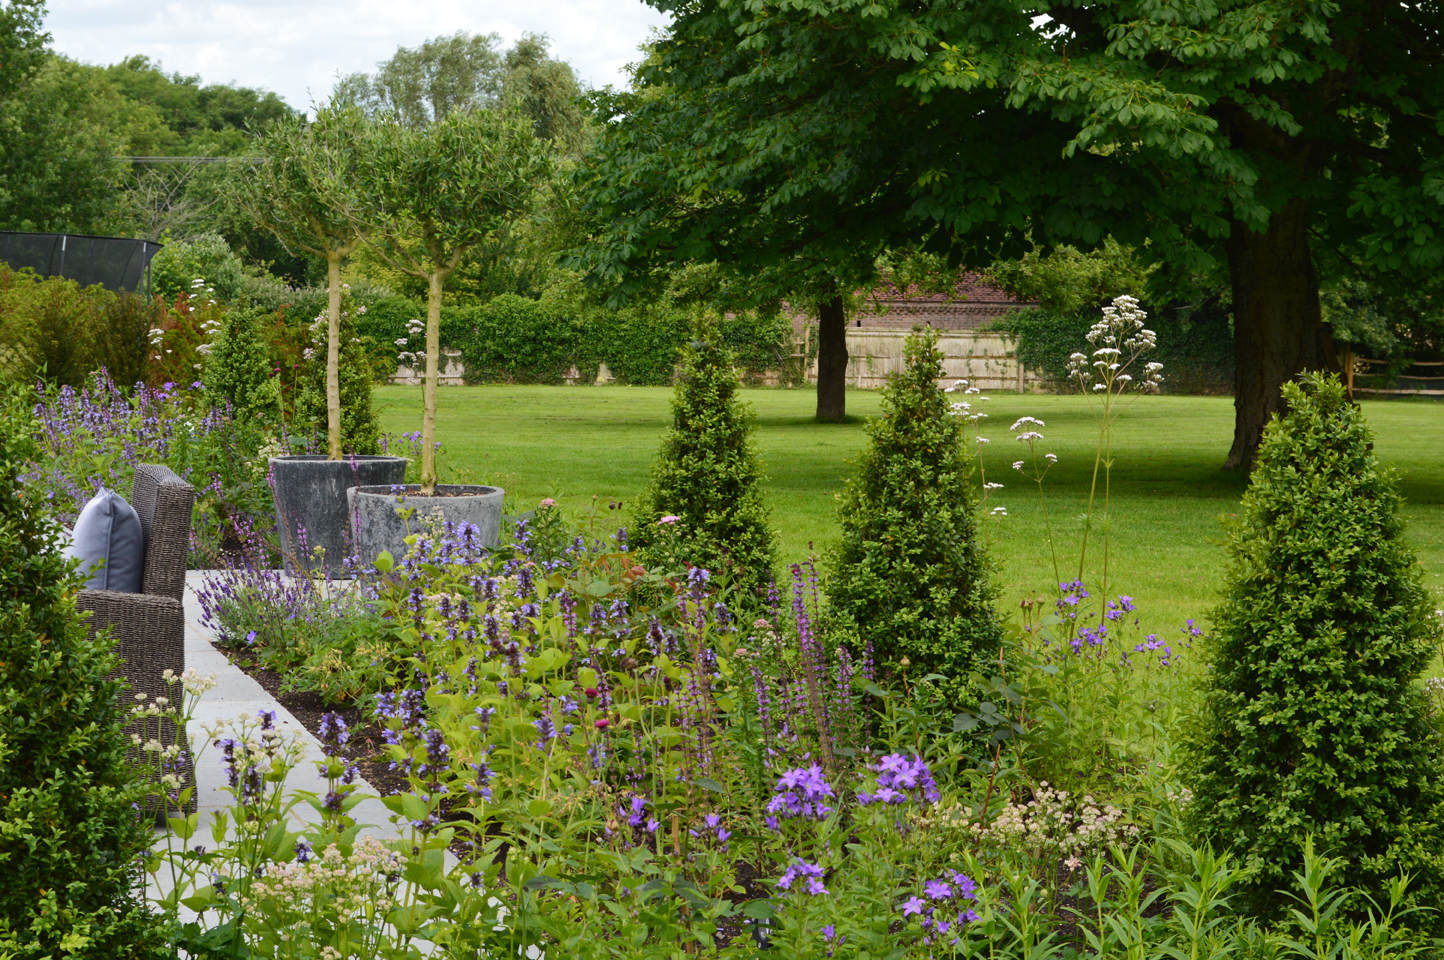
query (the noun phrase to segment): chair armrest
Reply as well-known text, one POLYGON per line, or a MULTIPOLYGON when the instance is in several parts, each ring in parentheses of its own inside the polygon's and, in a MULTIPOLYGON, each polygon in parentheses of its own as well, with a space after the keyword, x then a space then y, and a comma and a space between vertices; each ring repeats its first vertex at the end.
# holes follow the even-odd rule
POLYGON ((162 676, 165 670, 171 670, 177 676, 184 672, 184 610, 180 600, 158 595, 110 591, 82 590, 77 593, 77 608, 90 612, 88 627, 92 635, 111 627, 117 654, 123 662, 114 675, 126 678, 135 692, 142 692, 151 697, 170 695, 162 676))

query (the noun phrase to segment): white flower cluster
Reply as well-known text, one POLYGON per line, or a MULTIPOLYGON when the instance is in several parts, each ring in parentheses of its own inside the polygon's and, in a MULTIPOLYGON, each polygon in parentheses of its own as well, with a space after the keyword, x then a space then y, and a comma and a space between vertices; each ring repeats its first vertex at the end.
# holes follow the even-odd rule
POLYGON ((203 277, 197 277, 192 280, 190 293, 191 299, 197 299, 204 297, 206 306, 215 306, 216 302, 212 297, 214 291, 213 287, 207 286, 203 277))
POLYGON ((1097 804, 1091 796, 1083 796, 1081 803, 1069 800, 1069 792, 1051 788, 1045 780, 1040 784, 1032 799, 1025 803, 1008 801, 990 824, 975 824, 972 830, 980 841, 1006 847, 1024 846, 1041 858, 1064 859, 1064 865, 1071 869, 1081 866, 1080 854, 1113 842, 1126 840, 1137 836, 1138 828, 1127 821, 1119 807, 1097 804))
MULTIPOLYGON (((208 357, 215 349, 215 337, 221 327, 221 321, 213 315, 202 322, 200 327, 206 339, 196 347, 196 353, 202 357, 208 357)), ((211 307, 216 305, 216 301, 210 297, 214 289, 206 285, 204 277, 197 277, 192 281, 190 294, 193 301, 205 298, 204 306, 211 307)), ((153 344, 158 344, 159 340, 156 336, 158 329, 151 331, 153 344)), ((200 362, 192 365, 197 372, 201 371, 203 366, 200 362)))
POLYGON ((417 352, 406 349, 412 340, 421 336, 425 330, 425 322, 415 318, 408 322, 408 337, 394 340, 395 345, 401 348, 397 356, 398 362, 414 368, 420 363, 420 357, 417 352))
POLYGON ((350 856, 343 856, 335 844, 331 844, 317 857, 295 862, 267 864, 266 874, 253 883, 249 895, 241 899, 247 909, 272 918, 294 918, 282 936, 306 942, 312 932, 310 918, 322 913, 327 914, 343 929, 355 920, 386 914, 394 905, 394 886, 402 872, 399 856, 375 836, 363 836, 356 841, 350 856))
MULTIPOLYGON (((955 401, 950 404, 949 415, 963 417, 976 427, 980 425, 981 420, 986 419, 988 414, 980 412, 975 412, 970 401, 955 401)), ((969 386, 969 381, 965 379, 955 380, 953 385, 944 389, 945 393, 960 393, 977 397, 977 403, 987 402, 989 398, 980 395, 980 388, 969 386)), ((988 443, 986 439, 978 438, 977 443, 982 444, 988 443)))
MULTIPOLYGON (((1072 353, 1069 360, 1069 377, 1096 393, 1120 392, 1136 379, 1128 371, 1138 356, 1157 347, 1157 333, 1143 326, 1147 315, 1139 306, 1136 298, 1126 294, 1115 298, 1112 305, 1103 308, 1103 317, 1089 331, 1086 337, 1094 349, 1091 357, 1081 352, 1072 353)), ((1147 362, 1139 388, 1147 392, 1157 392, 1163 381, 1161 363, 1147 362)))

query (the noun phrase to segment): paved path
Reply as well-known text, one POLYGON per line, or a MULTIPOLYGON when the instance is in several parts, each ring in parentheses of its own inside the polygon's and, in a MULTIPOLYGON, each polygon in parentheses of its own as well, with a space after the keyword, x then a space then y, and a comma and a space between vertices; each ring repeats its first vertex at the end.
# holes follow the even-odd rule
MULTIPOLYGON (((226 788, 226 778, 217 749, 209 745, 200 725, 246 716, 255 718, 262 709, 276 711, 275 725, 284 732, 297 735, 304 747, 304 758, 292 771, 285 784, 287 790, 323 791, 326 782, 318 776, 314 762, 324 757, 318 740, 257 682, 232 663, 213 644, 210 632, 201 627, 201 610, 195 591, 201 584, 203 571, 188 571, 184 607, 186 617, 185 666, 203 675, 214 673, 218 684, 201 698, 189 730, 196 752, 197 805, 201 815, 201 833, 209 837, 209 821, 217 810, 228 808, 234 800, 226 788)), ((388 839, 398 834, 389 820, 391 814, 377 798, 361 802, 351 814, 358 823, 372 825, 364 832, 388 839)), ((297 831, 320 820, 310 804, 301 803, 292 812, 297 831)), ((376 791, 362 780, 358 791, 375 795, 376 791)))
MULTIPOLYGON (((188 729, 196 759, 198 830, 189 843, 213 846, 211 825, 217 812, 230 809, 233 802, 218 749, 210 745, 201 725, 247 717, 255 718, 260 710, 275 711, 275 727, 296 736, 303 747, 303 758, 291 771, 284 785, 287 792, 299 790, 323 792, 325 784, 313 762, 324 758, 319 741, 256 681, 247 675, 214 646, 210 632, 201 627, 201 611, 195 590, 202 585, 203 571, 188 571, 184 600, 186 668, 201 674, 215 674, 217 685, 202 696, 188 729)), ((361 833, 388 839, 398 836, 397 828, 390 822, 391 813, 375 796, 376 790, 364 781, 359 781, 358 792, 372 795, 352 809, 355 822, 365 825, 361 833)), ((291 830, 300 831, 320 821, 318 813, 304 800, 291 809, 291 830)), ((149 883, 151 896, 162 895, 171 889, 170 873, 164 868, 149 883)), ((157 830, 155 849, 166 850, 166 831, 157 830)), ((182 907, 182 920, 194 920, 194 913, 182 907)), ((455 862, 448 850, 448 866, 455 862)))

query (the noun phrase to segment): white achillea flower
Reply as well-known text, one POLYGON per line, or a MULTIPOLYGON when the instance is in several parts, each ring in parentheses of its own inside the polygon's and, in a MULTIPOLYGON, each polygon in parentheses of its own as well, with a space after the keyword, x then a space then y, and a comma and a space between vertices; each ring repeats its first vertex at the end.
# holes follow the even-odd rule
POLYGON ((1021 472, 1024 468, 1025 462, 1021 460, 1019 461, 1015 461, 1012 465, 1013 469, 1021 472))
POLYGON ((1001 489, 1005 486, 1000 483, 988 482, 983 484, 983 490, 989 490, 1001 489))

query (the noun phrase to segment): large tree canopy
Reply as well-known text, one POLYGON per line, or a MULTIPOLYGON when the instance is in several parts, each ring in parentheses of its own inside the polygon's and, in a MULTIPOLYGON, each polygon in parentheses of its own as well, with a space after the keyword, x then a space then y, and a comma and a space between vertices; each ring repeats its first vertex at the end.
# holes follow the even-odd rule
POLYGON ((596 280, 614 283, 622 295, 656 259, 716 259, 749 267, 759 277, 802 258, 814 271, 870 241, 918 242, 975 265, 1040 244, 1096 245, 1108 234, 1191 271, 1226 265, 1233 285, 1238 349, 1237 428, 1231 463, 1247 463, 1287 378, 1333 360, 1318 301, 1319 271, 1350 260, 1403 279, 1430 270, 1441 260, 1440 81, 1429 72, 1440 53, 1439 5, 1399 4, 1101 0, 1056 4, 1010 0, 651 0, 676 19, 639 72, 639 93, 614 101, 608 131, 591 171, 591 207, 605 225, 584 254, 596 280))

